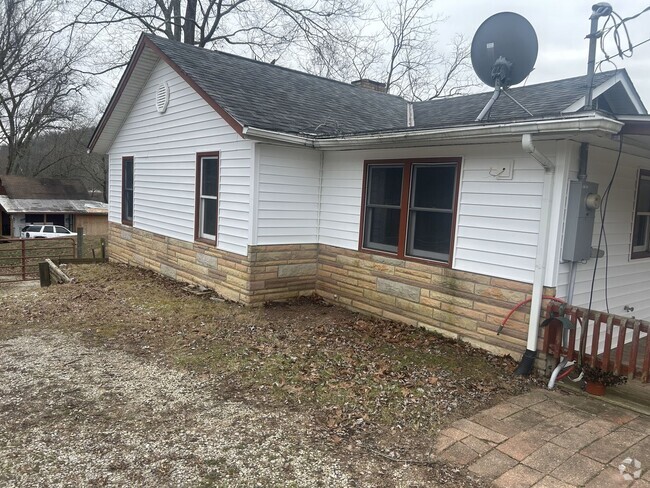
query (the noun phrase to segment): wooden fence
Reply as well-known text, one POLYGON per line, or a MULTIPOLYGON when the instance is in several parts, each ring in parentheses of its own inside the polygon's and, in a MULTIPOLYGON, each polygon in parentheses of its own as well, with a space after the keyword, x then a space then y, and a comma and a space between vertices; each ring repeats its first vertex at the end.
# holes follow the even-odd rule
MULTIPOLYGON (((603 312, 591 311, 578 307, 566 306, 564 314, 572 326, 568 331, 560 320, 553 320, 545 328, 543 350, 559 361, 562 355, 571 360, 577 359, 581 354, 583 363, 602 368, 620 375, 627 375, 632 378, 640 378, 643 383, 650 382, 650 322, 615 315, 603 312), (567 342, 562 344, 563 333, 567 342)), ((549 314, 558 315, 562 305, 556 302, 550 302, 547 308, 549 314)))
POLYGON ((76 255, 76 243, 74 238, 61 237, 53 239, 35 239, 3 238, 0 242, 0 283, 33 280, 39 280, 39 265, 45 258, 70 259, 76 255))

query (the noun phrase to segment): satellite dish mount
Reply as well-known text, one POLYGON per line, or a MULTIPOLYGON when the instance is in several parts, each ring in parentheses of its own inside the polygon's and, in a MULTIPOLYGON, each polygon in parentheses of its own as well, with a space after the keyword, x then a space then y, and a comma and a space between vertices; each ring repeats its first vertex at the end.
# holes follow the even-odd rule
POLYGON ((523 16, 510 12, 502 12, 492 16, 483 22, 477 31, 472 41, 471 54, 472 65, 478 77, 486 84, 494 88, 494 93, 475 121, 482 121, 486 116, 502 92, 505 94, 531 115, 529 111, 507 93, 506 89, 523 81, 533 69, 537 57, 538 47, 537 37, 532 26, 523 16))

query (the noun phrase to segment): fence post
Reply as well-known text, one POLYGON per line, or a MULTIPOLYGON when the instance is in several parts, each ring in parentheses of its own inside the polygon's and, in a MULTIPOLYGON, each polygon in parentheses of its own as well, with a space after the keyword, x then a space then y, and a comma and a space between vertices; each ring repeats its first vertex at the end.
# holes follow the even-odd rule
POLYGON ((83 233, 84 231, 83 227, 78 227, 77 230, 77 251, 76 249, 77 258, 83 258, 83 243, 84 237, 83 233))
POLYGON ((25 281, 26 279, 26 257, 25 240, 21 238, 21 260, 22 280, 25 281))
POLYGON ((47 287, 51 285, 50 270, 48 262, 39 262, 39 267, 40 287, 47 287))
POLYGON ((104 238, 102 238, 100 239, 101 251, 101 259, 104 260, 106 259, 106 242, 104 238))

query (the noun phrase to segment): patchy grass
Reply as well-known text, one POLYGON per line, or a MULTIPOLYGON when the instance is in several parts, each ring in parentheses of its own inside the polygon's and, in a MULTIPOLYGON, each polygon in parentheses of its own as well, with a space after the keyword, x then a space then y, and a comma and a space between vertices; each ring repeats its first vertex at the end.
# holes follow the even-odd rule
POLYGON ((311 415, 334 444, 359 439, 374 447, 398 446, 406 450, 428 446, 440 426, 476 410, 486 408, 508 396, 528 390, 535 381, 511 376, 516 363, 509 358, 497 357, 419 329, 392 322, 372 319, 327 304, 316 298, 258 308, 247 308, 194 295, 183 290, 183 285, 149 272, 120 265, 72 265, 67 270, 76 280, 75 284, 34 290, 1 300, 6 311, 0 329, 0 337, 14 336, 24 328, 48 328, 81 333, 86 343, 103 345, 150 357, 170 365, 207 375, 221 385, 217 393, 222 397, 275 407, 295 409, 311 415))

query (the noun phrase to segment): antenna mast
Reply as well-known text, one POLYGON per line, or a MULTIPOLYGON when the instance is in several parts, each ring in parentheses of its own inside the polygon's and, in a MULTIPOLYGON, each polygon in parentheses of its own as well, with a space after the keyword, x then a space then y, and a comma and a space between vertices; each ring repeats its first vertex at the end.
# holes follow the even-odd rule
POLYGON ((606 16, 610 15, 613 9, 609 3, 603 2, 592 5, 592 14, 590 17, 591 23, 589 35, 587 37, 589 40, 589 48, 587 72, 587 91, 585 99, 585 108, 594 109, 593 102, 593 82, 595 67, 595 60, 597 43, 597 39, 603 34, 598 31, 598 22, 600 17, 606 16))

